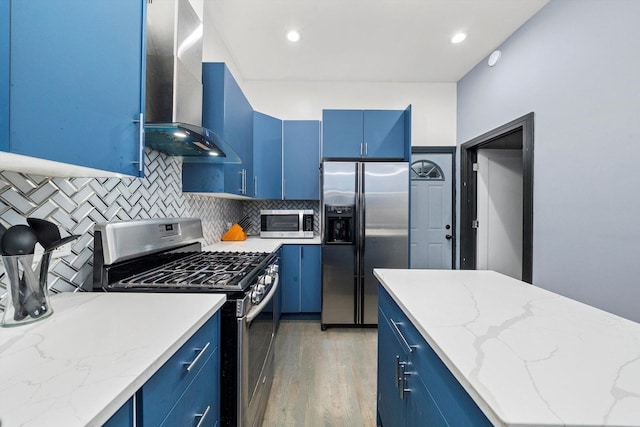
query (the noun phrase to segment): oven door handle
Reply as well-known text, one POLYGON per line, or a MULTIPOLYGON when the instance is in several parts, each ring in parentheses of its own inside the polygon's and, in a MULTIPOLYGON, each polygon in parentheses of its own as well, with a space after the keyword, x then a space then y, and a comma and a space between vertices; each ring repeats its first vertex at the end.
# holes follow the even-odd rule
POLYGON ((271 300, 275 294, 277 290, 279 283, 279 274, 275 273, 275 280, 268 295, 256 306, 252 307, 245 317, 246 323, 250 323, 261 313, 264 308, 271 300))

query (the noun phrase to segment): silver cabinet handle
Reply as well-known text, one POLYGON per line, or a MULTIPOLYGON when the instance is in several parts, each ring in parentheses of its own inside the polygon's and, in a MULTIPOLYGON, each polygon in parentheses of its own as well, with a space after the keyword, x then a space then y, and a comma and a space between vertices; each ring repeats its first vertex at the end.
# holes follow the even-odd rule
POLYGON ((364 151, 365 156, 368 156, 368 143, 364 143, 365 153, 364 151))
POLYGON ((363 145, 365 144, 361 143, 360 146, 360 156, 364 155, 363 154, 363 145))
POLYGON ((134 161, 133 163, 138 164, 138 170, 141 175, 144 168, 144 134, 145 136, 144 127, 144 113, 140 113, 138 119, 133 121, 134 123, 138 123, 139 127, 139 142, 138 153, 139 157, 138 161, 134 161))
POLYGON ((200 417, 200 419, 197 424, 196 427, 200 427, 204 425, 204 422, 210 410, 210 406, 207 406, 207 407, 204 412, 205 413, 199 414, 195 414, 196 419, 197 418, 200 417))
POLYGON ((400 395, 399 396, 401 400, 405 398, 405 393, 410 392, 410 389, 406 389, 405 387, 406 381, 406 375, 410 375, 411 374, 405 372, 407 362, 399 362, 398 365, 399 365, 400 375, 398 379, 399 385, 399 391, 400 395))
POLYGON ((206 342, 208 343, 201 349, 197 350, 199 352, 198 353, 191 363, 185 363, 183 364, 188 365, 186 369, 188 373, 189 372, 190 372, 198 362, 199 360, 206 351, 210 344, 210 342, 206 342))
POLYGON ((246 169, 242 169, 241 172, 241 186, 240 193, 242 194, 246 194, 246 169))
POLYGON ((258 177, 256 176, 254 176, 254 197, 258 197, 258 177))
POLYGON ((406 339, 400 330, 398 326, 402 324, 400 322, 396 322, 392 319, 390 319, 391 323, 395 330, 398 335, 402 341, 406 348, 409 353, 412 353, 413 349, 412 348, 408 343, 406 339))

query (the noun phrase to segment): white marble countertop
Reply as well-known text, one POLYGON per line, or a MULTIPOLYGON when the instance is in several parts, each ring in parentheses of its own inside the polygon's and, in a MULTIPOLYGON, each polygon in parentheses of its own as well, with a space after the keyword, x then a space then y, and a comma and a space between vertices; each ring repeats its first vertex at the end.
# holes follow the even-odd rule
POLYGON ((542 289, 491 271, 457 271, 376 269, 374 273, 416 327, 491 421, 500 426, 640 426, 640 324, 625 319, 542 289))
POLYGON ((0 419, 3 427, 32 426, 100 426, 124 404, 224 303, 226 296, 217 294, 91 293, 62 293, 51 297, 53 315, 36 323, 10 328, 0 328, 0 419))
POLYGON ((272 239, 262 238, 255 236, 250 236, 244 241, 223 241, 204 247, 204 251, 220 251, 243 252, 272 252, 278 249, 281 245, 292 244, 308 244, 317 245, 321 244, 321 240, 319 236, 309 239, 272 239))

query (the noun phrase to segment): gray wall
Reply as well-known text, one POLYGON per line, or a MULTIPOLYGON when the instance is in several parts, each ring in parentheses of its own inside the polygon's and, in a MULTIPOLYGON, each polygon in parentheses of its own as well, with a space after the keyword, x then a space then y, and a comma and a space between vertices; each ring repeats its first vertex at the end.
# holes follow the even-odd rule
POLYGON ((640 322, 640 173, 636 167, 640 140, 640 0, 552 0, 545 7, 501 46, 502 58, 492 69, 483 61, 458 82, 457 142, 460 144, 532 111, 535 115, 534 224, 533 284, 640 322))

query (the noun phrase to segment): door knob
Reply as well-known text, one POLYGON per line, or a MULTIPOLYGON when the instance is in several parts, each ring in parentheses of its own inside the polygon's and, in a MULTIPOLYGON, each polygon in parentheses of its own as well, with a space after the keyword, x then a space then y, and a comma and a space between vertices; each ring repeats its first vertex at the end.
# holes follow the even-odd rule
POLYGON ((454 237, 452 235, 448 234, 446 236, 445 234, 445 238, 448 240, 450 240, 454 237))

